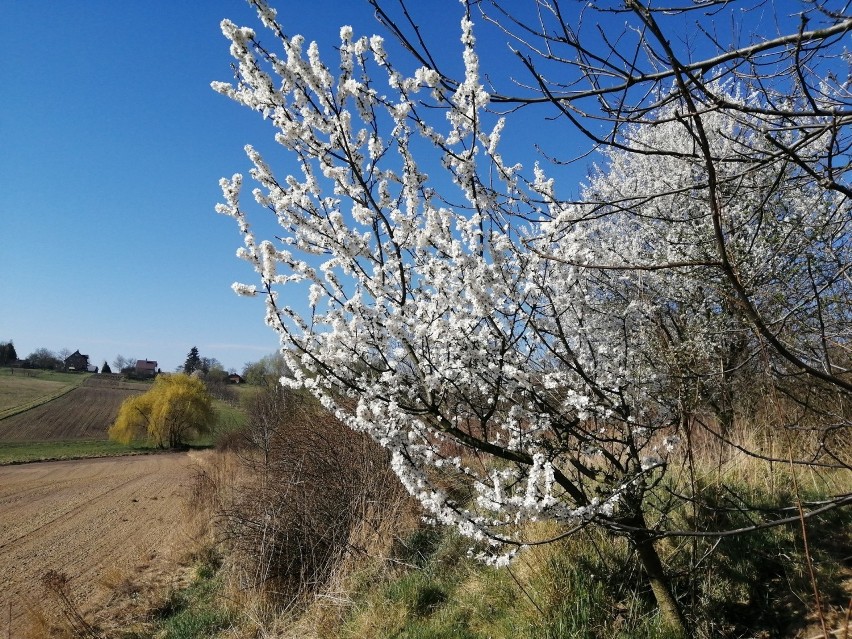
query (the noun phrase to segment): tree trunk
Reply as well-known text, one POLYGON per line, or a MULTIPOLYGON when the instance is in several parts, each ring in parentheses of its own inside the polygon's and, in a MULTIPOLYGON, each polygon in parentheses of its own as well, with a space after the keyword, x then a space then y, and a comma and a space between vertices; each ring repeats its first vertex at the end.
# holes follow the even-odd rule
POLYGON ((656 601, 661 618, 670 636, 686 639, 687 635, 686 623, 679 605, 673 595, 668 577, 665 573, 662 563, 649 533, 644 530, 646 526, 643 513, 639 512, 625 523, 635 530, 628 532, 628 538, 634 547, 656 601))

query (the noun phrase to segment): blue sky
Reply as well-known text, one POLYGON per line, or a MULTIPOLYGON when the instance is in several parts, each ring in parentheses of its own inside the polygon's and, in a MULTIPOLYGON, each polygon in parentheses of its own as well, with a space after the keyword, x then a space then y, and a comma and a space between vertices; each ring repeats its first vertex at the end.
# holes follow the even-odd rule
MULTIPOLYGON (((0 104, 0 222, 0 341, 13 340, 21 358, 38 348, 81 350, 97 366, 119 355, 157 360, 164 371, 181 365, 191 347, 235 370, 278 349, 277 336, 263 323, 263 300, 237 297, 229 287, 234 280, 254 282, 249 266, 234 256, 242 241, 232 220, 213 212, 221 197, 218 178, 249 170, 243 148, 248 142, 259 148, 276 171, 288 160, 272 143, 273 129, 259 117, 212 91, 210 81, 231 81, 231 58, 218 24, 225 17, 261 30, 252 9, 240 0, 208 0, 201 2, 66 0, 44 3, 13 0, 5 3, 0 29, 2 100, 0 104)), ((382 32, 365 0, 273 1, 286 30, 319 42, 324 57, 332 66, 341 24, 353 25, 356 35, 382 32)), ((589 144, 563 124, 515 115, 504 133, 504 156, 531 166, 533 143, 548 144, 547 151, 565 159, 582 155, 589 144)), ((411 4, 426 39, 458 65, 460 4, 451 0, 430 0, 411 4)), ((514 59, 506 56, 506 38, 479 23, 476 29, 484 64, 503 75, 514 59)), ((575 165, 549 169, 560 181, 563 194, 575 194, 590 158, 575 165)), ((607 27, 621 31, 624 19, 617 17, 607 27)), ((299 309, 300 300, 284 300, 299 309)), ((399 50, 387 42, 392 57, 399 50)))
MULTIPOLYGON (((234 256, 241 239, 232 220, 213 212, 220 195, 218 179, 250 168, 242 147, 249 142, 264 150, 271 147, 272 130, 259 117, 210 90, 211 80, 231 81, 229 46, 218 27, 222 17, 261 29, 251 8, 239 0, 212 0, 196 3, 87 0, 38 3, 16 0, 5 4, 0 36, 4 64, 0 68, 4 97, 0 111, 0 180, 2 184, 0 250, 0 341, 13 340, 20 358, 39 348, 81 350, 97 366, 120 355, 156 360, 164 371, 181 365, 191 347, 235 370, 278 349, 277 335, 263 323, 263 300, 237 297, 229 287, 234 280, 254 281, 250 268, 234 256)), ((382 32, 365 1, 274 2, 287 30, 319 42, 325 57, 333 62, 341 24, 352 24, 357 35, 382 32)), ((436 2, 418 6, 423 27, 458 47, 460 8, 457 2, 436 2)))
MULTIPOLYGON (((235 369, 277 350, 277 336, 263 323, 263 300, 237 297, 229 287, 234 280, 251 280, 250 268, 234 256, 241 239, 232 220, 213 212, 220 197, 218 178, 248 169, 242 146, 269 142, 272 131, 255 115, 210 90, 210 81, 231 79, 229 48, 218 26, 222 18, 256 26, 253 11, 240 0, 198 2, 71 0, 43 3, 15 0, 5 3, 0 29, 3 65, 0 69, 4 97, 0 109, 0 184, 3 188, 0 203, 0 341, 13 340, 21 358, 38 348, 81 350, 98 366, 118 355, 157 360, 164 371, 181 365, 191 346, 235 369)), ((311 39, 335 41, 342 23, 360 22, 364 30, 377 30, 365 2, 292 3, 291 32, 304 31, 311 39)))

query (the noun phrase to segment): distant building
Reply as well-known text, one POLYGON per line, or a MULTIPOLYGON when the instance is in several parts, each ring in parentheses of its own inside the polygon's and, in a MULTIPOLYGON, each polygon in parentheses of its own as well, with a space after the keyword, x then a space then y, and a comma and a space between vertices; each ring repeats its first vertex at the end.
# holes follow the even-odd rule
POLYGON ((64 366, 65 370, 82 371, 87 371, 89 366, 89 356, 81 353, 77 350, 73 353, 64 359, 64 366))
POLYGON ((157 362, 148 360, 137 360, 135 368, 136 374, 141 377, 154 377, 157 373, 157 362))
POLYGON ((228 375, 227 380, 230 383, 237 384, 241 384, 246 382, 243 377, 236 373, 232 373, 228 375))

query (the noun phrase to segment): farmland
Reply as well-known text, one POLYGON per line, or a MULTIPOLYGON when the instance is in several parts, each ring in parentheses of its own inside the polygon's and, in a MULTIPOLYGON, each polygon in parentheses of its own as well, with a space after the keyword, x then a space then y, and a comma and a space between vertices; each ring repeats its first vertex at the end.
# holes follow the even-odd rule
POLYGON ((192 476, 194 452, 101 459, 50 462, 0 467, 0 584, 0 610, 4 611, 0 632, 2 636, 48 636, 46 629, 37 627, 38 615, 44 613, 42 578, 50 569, 69 575, 75 602, 88 617, 110 604, 129 603, 146 584, 175 575, 176 565, 187 546, 188 531, 185 527, 186 491, 192 476), (24 634, 35 622, 34 635, 24 634))
MULTIPOLYGON (((123 381, 117 378, 97 376, 86 377, 79 385, 68 387, 68 382, 35 380, 27 379, 22 383, 5 376, 0 381, 0 391, 3 397, 9 397, 7 389, 11 387, 21 393, 17 406, 28 403, 38 403, 38 405, 0 420, 0 444, 41 441, 90 440, 105 440, 107 430, 114 419, 120 405, 128 397, 146 390, 151 387, 144 383, 123 381), (52 396, 56 397, 48 401, 42 401, 52 396)), ((17 405, 7 398, 4 405, 11 411, 17 405)))
POLYGON ((187 491, 191 488, 196 461, 206 455, 203 451, 125 457, 128 453, 153 451, 148 446, 126 446, 109 440, 106 434, 124 400, 152 388, 148 383, 127 381, 115 376, 14 371, 14 375, 4 371, 0 375, 0 585, 0 610, 4 611, 0 629, 1 636, 49 636, 55 626, 56 603, 41 582, 49 572, 66 576, 75 604, 90 619, 103 624, 102 614, 125 618, 145 599, 142 593, 168 590, 162 580, 175 584, 183 569, 179 566, 191 549, 192 527, 188 515, 187 491), (24 461, 63 460, 18 464, 24 461))
POLYGON ((7 369, 0 372, 0 419, 13 415, 60 396, 78 386, 90 376, 83 374, 72 374, 49 371, 31 370, 21 370, 7 369))

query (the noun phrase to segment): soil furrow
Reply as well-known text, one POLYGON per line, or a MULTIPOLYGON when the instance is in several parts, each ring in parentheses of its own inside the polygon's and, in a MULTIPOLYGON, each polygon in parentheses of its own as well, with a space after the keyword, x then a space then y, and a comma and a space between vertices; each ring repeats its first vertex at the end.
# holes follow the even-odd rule
POLYGON ((0 485, 3 498, 0 502, 0 609, 0 636, 17 636, 28 622, 27 611, 38 607, 44 596, 41 578, 49 569, 69 574, 75 598, 83 609, 94 613, 112 594, 106 582, 132 578, 157 562, 167 562, 186 541, 185 522, 187 489, 192 479, 192 454, 165 454, 158 455, 55 462, 0 467, 0 485), (14 493, 27 497, 14 500, 14 493), (8 618, 11 605, 11 628, 8 618))

